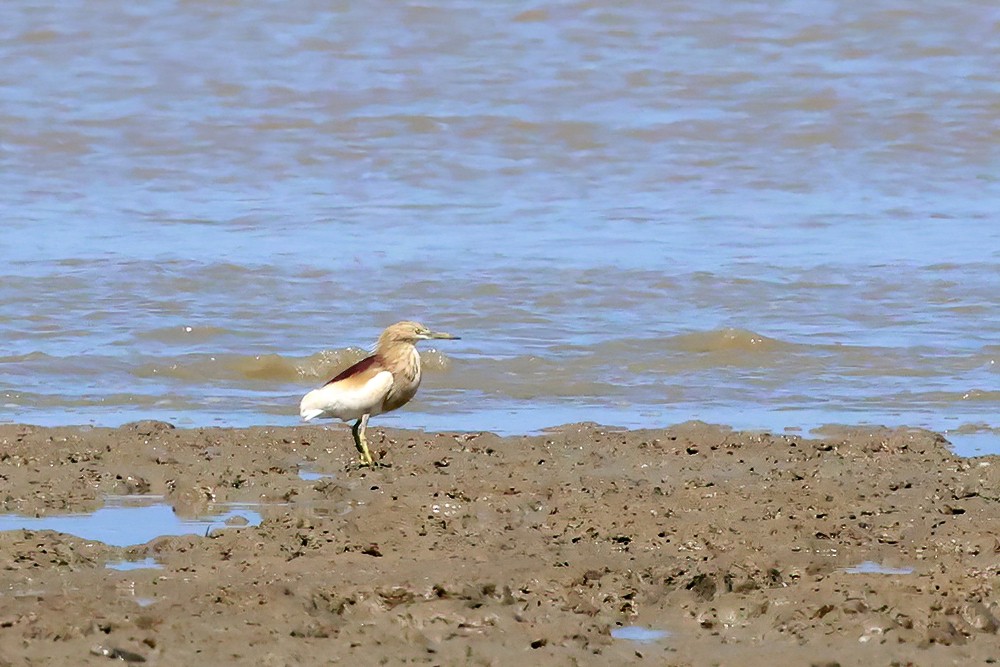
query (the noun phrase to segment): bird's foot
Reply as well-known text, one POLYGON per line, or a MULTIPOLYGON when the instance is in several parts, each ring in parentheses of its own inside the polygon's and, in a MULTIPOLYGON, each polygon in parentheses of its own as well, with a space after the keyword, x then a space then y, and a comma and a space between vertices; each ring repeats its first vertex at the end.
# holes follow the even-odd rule
POLYGON ((366 468, 372 470, 380 468, 389 468, 393 466, 389 463, 373 460, 368 460, 362 457, 356 462, 358 470, 366 468))

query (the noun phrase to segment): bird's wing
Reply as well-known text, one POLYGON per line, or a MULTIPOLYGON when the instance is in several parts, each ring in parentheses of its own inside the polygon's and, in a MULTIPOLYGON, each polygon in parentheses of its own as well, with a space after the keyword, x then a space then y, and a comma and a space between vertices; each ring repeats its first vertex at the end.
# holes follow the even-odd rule
POLYGON ((305 395, 300 404, 300 414, 306 421, 320 417, 335 418, 343 420, 355 420, 366 414, 380 414, 384 400, 393 385, 393 377, 390 372, 376 367, 369 367, 361 372, 357 372, 342 379, 333 381, 305 395))
POLYGON ((355 363, 324 384, 324 386, 344 380, 365 372, 371 370, 373 366, 378 366, 384 363, 382 359, 376 354, 367 357, 355 363))

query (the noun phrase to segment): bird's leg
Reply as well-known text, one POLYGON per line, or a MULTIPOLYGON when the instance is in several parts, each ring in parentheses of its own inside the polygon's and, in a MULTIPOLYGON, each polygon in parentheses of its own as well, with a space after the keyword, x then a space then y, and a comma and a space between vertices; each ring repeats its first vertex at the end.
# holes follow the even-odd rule
POLYGON ((364 448, 362 447, 360 433, 361 421, 360 417, 352 427, 352 435, 354 440, 355 446, 358 451, 361 458, 361 462, 365 464, 364 452, 364 448))
POLYGON ((365 435, 369 415, 365 414, 356 422, 352 429, 356 447, 359 452, 362 466, 375 467, 374 461, 369 451, 365 435))

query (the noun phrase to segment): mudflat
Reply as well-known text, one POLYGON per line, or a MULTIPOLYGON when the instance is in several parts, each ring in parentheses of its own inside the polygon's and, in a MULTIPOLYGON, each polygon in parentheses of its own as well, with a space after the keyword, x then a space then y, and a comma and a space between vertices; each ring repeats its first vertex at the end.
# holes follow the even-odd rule
POLYGON ((108 665, 112 660, 155 665, 325 665, 329 664, 534 665, 656 664, 665 665, 901 665, 990 664, 999 659, 1000 458, 957 458, 940 435, 915 429, 831 427, 809 437, 745 432, 694 422, 657 430, 621 430, 589 424, 571 425, 530 437, 369 429, 373 453, 388 467, 359 469, 346 427, 180 429, 161 422, 139 422, 114 429, 0 425, 0 497, 4 514, 41 518, 96 511, 115 496, 142 496, 182 517, 210 516, 228 503, 252 503, 260 525, 222 525, 191 535, 157 537, 139 545, 116 546, 48 530, 12 529, 0 533, 0 665, 108 665), (105 567, 122 560, 151 566, 126 570, 105 567))

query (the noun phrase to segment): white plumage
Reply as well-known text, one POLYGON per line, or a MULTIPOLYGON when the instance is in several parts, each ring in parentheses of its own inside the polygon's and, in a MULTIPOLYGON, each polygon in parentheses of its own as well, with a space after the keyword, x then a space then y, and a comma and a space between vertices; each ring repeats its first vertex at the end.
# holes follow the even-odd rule
POLYGON ((346 387, 336 384, 329 384, 311 391, 304 396, 300 403, 300 415, 306 422, 315 418, 332 418, 348 421, 358 420, 366 414, 370 416, 381 414, 385 399, 392 388, 394 380, 391 372, 384 370, 377 373, 363 384, 346 387))

